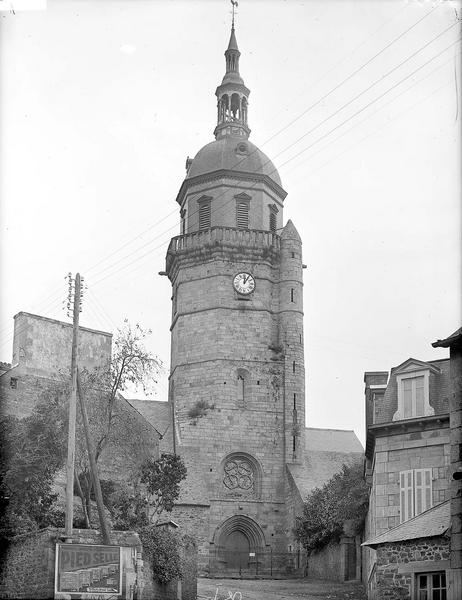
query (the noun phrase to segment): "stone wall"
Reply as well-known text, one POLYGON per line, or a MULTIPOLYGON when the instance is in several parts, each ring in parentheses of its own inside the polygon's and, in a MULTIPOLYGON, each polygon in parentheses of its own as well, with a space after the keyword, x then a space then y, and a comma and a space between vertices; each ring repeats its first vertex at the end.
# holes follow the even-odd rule
POLYGON ((326 579, 336 581, 343 581, 360 579, 360 568, 361 558, 359 542, 359 538, 353 537, 344 537, 338 542, 329 544, 319 551, 309 555, 307 559, 307 573, 308 578, 326 579))
POLYGON ((301 251, 299 240, 286 239, 284 253, 279 246, 279 237, 259 232, 238 232, 231 231, 232 239, 193 244, 194 234, 176 238, 167 258, 167 270, 173 287, 172 352, 170 395, 174 410, 177 450, 186 462, 188 473, 173 517, 186 531, 194 526, 202 567, 207 567, 209 547, 219 539, 221 545, 227 542, 221 534, 226 522, 234 516, 237 531, 246 531, 247 524, 256 533, 251 542, 251 549, 271 548, 275 552, 287 552, 288 524, 285 508, 285 461, 292 460, 294 435, 299 440, 298 424, 303 426, 304 416, 301 251), (255 467, 253 478, 259 483, 248 490, 235 485, 231 490, 225 485, 223 470, 230 456, 237 453, 255 467), (256 281, 255 291, 247 297, 240 297, 233 288, 233 277, 240 271, 253 273, 256 281))
MULTIPOLYGON (((0 598, 11 599, 50 599, 54 597, 56 543, 63 539, 63 529, 47 528, 43 530, 15 538, 3 553, 0 578, 0 598)), ((111 543, 121 546, 123 571, 122 584, 122 598, 132 600, 136 587, 140 590, 142 597, 154 600, 195 600, 197 593, 197 551, 193 542, 187 538, 182 547, 182 562, 183 578, 182 582, 174 581, 164 586, 153 580, 149 562, 138 560, 142 555, 142 547, 138 536, 135 532, 111 531, 111 543)), ((78 529, 74 530, 73 543, 90 544, 103 544, 99 531, 78 529)))
MULTIPOLYGON (((47 528, 36 532, 22 535, 15 538, 4 552, 1 569, 0 590, 0 598, 31 599, 46 599, 54 597, 55 570, 55 556, 56 544, 63 539, 64 529, 47 528)), ((125 553, 122 549, 122 559, 124 567, 124 575, 122 581, 123 598, 131 598, 130 590, 132 590, 136 579, 135 566, 130 559, 131 553, 131 547, 141 551, 141 545, 137 534, 130 532, 111 532, 111 542, 126 549, 125 553)), ((102 544, 101 534, 94 530, 74 530, 73 543, 94 544, 102 544)))
MULTIPOLYGON (((45 377, 54 376, 61 371, 66 371, 70 369, 72 341, 72 324, 24 312, 21 312, 14 316, 15 322, 12 363, 22 365, 31 374, 45 377)), ((96 367, 108 366, 111 356, 112 334, 105 332, 79 327, 79 364, 81 368, 92 370, 96 367)))
POLYGON ((399 472, 414 469, 432 468, 432 506, 449 499, 449 486, 448 471, 450 447, 449 442, 449 428, 441 423, 436 423, 433 427, 423 431, 410 432, 377 437, 376 444, 375 465, 374 469, 370 508, 371 528, 370 535, 378 535, 400 523, 399 472))
POLYGON ((416 573, 444 571, 449 567, 449 539, 443 536, 438 537, 404 541, 385 544, 377 547, 377 555, 376 562, 374 600, 400 600, 414 597, 414 588, 416 573))

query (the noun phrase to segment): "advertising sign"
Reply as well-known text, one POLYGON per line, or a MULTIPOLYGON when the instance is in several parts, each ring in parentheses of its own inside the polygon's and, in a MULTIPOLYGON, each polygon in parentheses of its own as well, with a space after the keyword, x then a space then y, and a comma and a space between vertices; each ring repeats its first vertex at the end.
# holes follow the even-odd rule
POLYGON ((103 594, 114 596, 121 593, 121 554, 119 546, 112 546, 77 544, 57 544, 56 555, 55 595, 60 598, 82 598, 99 597, 103 594))

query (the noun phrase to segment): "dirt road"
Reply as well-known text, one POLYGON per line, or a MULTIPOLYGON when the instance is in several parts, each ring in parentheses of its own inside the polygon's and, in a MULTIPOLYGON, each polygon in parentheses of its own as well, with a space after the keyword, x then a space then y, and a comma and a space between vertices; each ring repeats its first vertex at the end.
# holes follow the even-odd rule
POLYGON ((343 583, 304 579, 282 580, 251 580, 229 579, 210 579, 200 578, 198 582, 198 600, 325 600, 365 600, 366 596, 362 585, 355 583, 343 583))

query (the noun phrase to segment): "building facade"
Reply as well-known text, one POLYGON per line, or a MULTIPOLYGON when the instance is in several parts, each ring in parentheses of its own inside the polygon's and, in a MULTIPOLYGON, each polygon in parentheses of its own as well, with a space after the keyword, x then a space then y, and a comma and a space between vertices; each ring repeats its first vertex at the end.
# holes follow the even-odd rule
MULTIPOLYGON (((233 25, 226 55, 226 73, 216 92, 218 109, 214 140, 186 161, 186 176, 177 195, 181 218, 181 233, 170 241, 165 268, 172 285, 171 360, 169 399, 174 417, 174 448, 185 460, 189 474, 172 518, 197 538, 202 570, 214 572, 265 573, 302 569, 300 562, 289 558, 297 550, 292 532, 296 511, 307 488, 297 485, 306 475, 305 450, 305 423, 302 240, 290 219, 284 226, 283 212, 286 194, 277 171, 268 157, 249 141, 248 100, 250 93, 239 72, 240 54, 233 25)), ((345 432, 348 442, 340 464, 332 460, 320 483, 324 483, 354 454, 361 454, 361 446, 352 432, 345 432)))
POLYGON ((449 359, 437 360, 425 362, 411 358, 389 372, 365 372, 366 432, 366 474, 371 484, 370 503, 365 533, 363 574, 368 586, 369 597, 379 600, 383 598, 442 599, 448 597, 450 539, 448 533, 450 522, 450 454, 449 399, 451 392, 449 359))

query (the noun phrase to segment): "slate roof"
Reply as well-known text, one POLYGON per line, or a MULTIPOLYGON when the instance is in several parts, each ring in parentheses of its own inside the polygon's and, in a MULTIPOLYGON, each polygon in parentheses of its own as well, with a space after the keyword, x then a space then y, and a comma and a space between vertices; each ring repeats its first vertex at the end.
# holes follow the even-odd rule
POLYGON ((324 429, 314 428, 305 428, 305 447, 307 451, 324 451, 346 453, 356 452, 357 453, 363 453, 364 449, 353 430, 324 429))
POLYGON ((362 545, 374 547, 382 544, 394 542, 438 536, 442 535, 449 529, 450 523, 450 500, 448 500, 393 528, 382 534, 364 542, 362 545))
POLYGON ((323 486, 333 475, 339 472, 344 464, 351 464, 363 461, 364 450, 353 430, 320 429, 305 428, 305 450, 303 463, 299 465, 295 464, 287 464, 288 468, 303 500, 314 488, 323 486))
POLYGON ((430 360, 432 361, 422 361, 410 358, 399 365, 391 369, 390 375, 383 399, 376 407, 375 424, 379 424, 392 422, 394 413, 396 412, 398 404, 398 394, 397 375, 406 364, 412 362, 425 368, 431 369, 433 379, 430 385, 430 404, 435 410, 435 414, 439 414, 448 412, 448 401, 450 386, 450 358, 430 360))
POLYGON ((146 420, 160 433, 162 437, 159 442, 159 446, 160 452, 173 452, 173 434, 171 408, 169 403, 164 401, 129 399, 128 402, 145 417, 146 420))
POLYGON ((444 347, 444 348, 461 343, 462 333, 462 328, 460 328, 446 338, 442 340, 438 340, 431 345, 434 347, 444 347))

